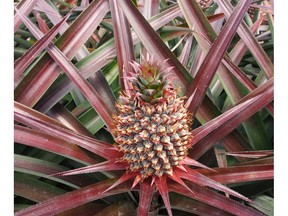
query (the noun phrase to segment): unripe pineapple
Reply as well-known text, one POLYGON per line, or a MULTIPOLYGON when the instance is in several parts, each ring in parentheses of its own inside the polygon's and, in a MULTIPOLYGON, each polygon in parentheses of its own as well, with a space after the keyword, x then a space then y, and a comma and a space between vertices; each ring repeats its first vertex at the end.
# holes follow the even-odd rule
POLYGON ((135 73, 131 78, 131 90, 121 94, 119 103, 117 105, 119 111, 119 115, 114 117, 116 124, 116 135, 115 140, 120 151, 124 153, 121 161, 129 163, 129 171, 137 171, 141 173, 142 179, 152 176, 156 176, 160 177, 165 174, 172 175, 173 171, 173 167, 178 165, 187 156, 187 146, 192 138, 190 130, 191 122, 191 117, 184 105, 184 98, 178 96, 169 78, 169 69, 165 69, 152 57, 151 59, 143 60, 140 66, 137 62, 132 63, 135 73))

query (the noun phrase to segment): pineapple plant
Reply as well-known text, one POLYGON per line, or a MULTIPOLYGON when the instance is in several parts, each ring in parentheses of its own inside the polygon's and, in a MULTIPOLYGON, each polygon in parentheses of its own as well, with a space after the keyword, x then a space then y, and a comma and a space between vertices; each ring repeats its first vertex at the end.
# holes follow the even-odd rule
MULTIPOLYGON (((254 215, 271 215, 273 210, 273 135, 270 130, 273 125, 273 66, 271 56, 273 45, 272 22, 263 22, 262 18, 252 21, 247 13, 252 1, 239 1, 235 7, 227 1, 197 1, 193 0, 171 1, 118 1, 114 0, 74 1, 41 1, 20 1, 15 7, 15 95, 14 110, 15 126, 14 130, 15 142, 15 215, 127 215, 254 215), (255 35, 260 26, 265 32, 255 35)), ((267 20, 274 18, 267 12, 267 20)), ((260 6, 267 2, 259 1, 260 6)))

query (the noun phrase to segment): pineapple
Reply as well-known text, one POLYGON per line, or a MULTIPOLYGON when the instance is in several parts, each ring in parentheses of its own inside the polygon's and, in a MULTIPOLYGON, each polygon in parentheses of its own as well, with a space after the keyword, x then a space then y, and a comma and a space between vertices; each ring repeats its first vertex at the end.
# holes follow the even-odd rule
POLYGON ((187 154, 187 146, 191 141, 192 137, 190 129, 191 123, 191 117, 184 105, 184 97, 177 97, 177 91, 173 86, 169 78, 169 69, 164 69, 159 62, 157 62, 153 56, 151 59, 143 60, 141 64, 135 62, 131 63, 136 73, 131 76, 131 89, 127 92, 121 94, 119 103, 116 105, 119 111, 119 115, 114 117, 116 127, 115 140, 120 151, 124 153, 123 157, 120 160, 129 164, 129 171, 134 172, 140 172, 142 179, 152 176, 172 175, 174 166, 179 166, 187 154))

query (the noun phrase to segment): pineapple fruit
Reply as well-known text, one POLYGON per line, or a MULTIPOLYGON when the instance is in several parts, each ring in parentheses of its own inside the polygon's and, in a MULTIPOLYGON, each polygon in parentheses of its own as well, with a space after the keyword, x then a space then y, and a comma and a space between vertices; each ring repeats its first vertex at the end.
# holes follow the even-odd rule
POLYGON ((129 164, 129 170, 141 173, 142 179, 152 176, 156 176, 160 177, 165 174, 173 175, 173 167, 180 164, 187 154, 187 146, 191 141, 192 137, 190 129, 191 125, 191 117, 186 108, 184 102, 185 97, 178 97, 176 89, 173 86, 169 74, 169 68, 163 68, 161 64, 152 57, 143 60, 141 64, 135 62, 131 63, 135 71, 131 76, 131 88, 127 92, 123 92, 120 97, 120 101, 116 105, 119 111, 119 115, 114 117, 116 128, 116 135, 115 140, 120 151, 124 153, 123 157, 120 160, 129 164))

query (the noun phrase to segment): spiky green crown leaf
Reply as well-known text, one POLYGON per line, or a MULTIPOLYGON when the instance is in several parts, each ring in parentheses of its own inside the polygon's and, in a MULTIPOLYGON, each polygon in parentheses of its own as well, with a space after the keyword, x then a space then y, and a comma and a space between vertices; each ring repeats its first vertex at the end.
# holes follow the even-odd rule
POLYGON ((159 62, 152 56, 147 58, 147 61, 144 57, 140 65, 136 62, 131 63, 135 71, 131 76, 132 80, 132 89, 133 93, 138 97, 140 97, 142 101, 152 104, 154 104, 164 99, 165 95, 165 90, 173 88, 171 84, 171 79, 168 79, 170 68, 164 68, 165 61, 161 63, 159 62))

